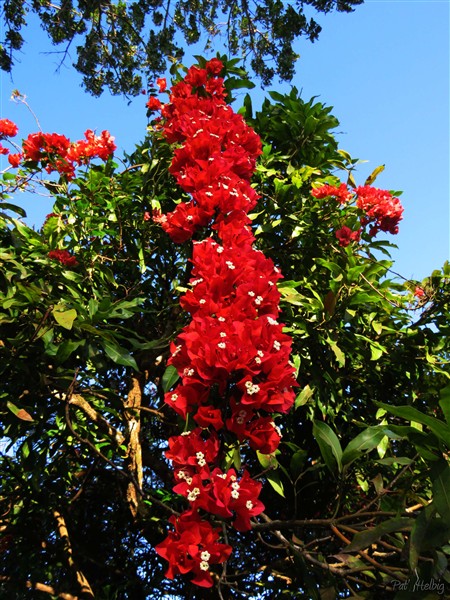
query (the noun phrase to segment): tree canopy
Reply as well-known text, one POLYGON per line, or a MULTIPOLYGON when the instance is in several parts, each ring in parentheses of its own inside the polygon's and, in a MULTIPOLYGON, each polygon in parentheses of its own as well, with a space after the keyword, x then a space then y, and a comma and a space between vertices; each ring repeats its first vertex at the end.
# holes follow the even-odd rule
POLYGON ((322 101, 302 99, 295 88, 287 95, 272 91, 256 113, 248 95, 238 115, 222 98, 231 99, 233 90, 249 84, 236 61, 221 57, 189 69, 180 67, 168 101, 163 102, 166 81, 160 78, 148 102, 150 124, 147 137, 130 156, 115 157, 112 136, 86 131, 85 139, 73 143, 62 135, 37 132, 14 147, 17 127, 6 119, 0 121, 3 152, 11 165, 3 171, 0 222, 0 434, 2 438, 0 514, 0 589, 4 597, 71 598, 127 599, 166 598, 388 598, 433 597, 450 585, 448 565, 450 528, 450 471, 449 264, 419 283, 394 274, 386 233, 395 234, 401 222, 400 192, 375 188, 378 167, 366 181, 357 183, 357 160, 339 146, 334 135, 339 121, 322 101), (54 197, 54 208, 39 230, 26 226, 16 197, 21 189, 44 191, 54 197))
POLYGON ((143 88, 147 88, 152 77, 164 71, 168 57, 182 58, 185 46, 201 41, 208 49, 218 44, 231 54, 246 57, 254 72, 265 83, 269 83, 277 73, 282 80, 292 80, 297 55, 293 48, 294 41, 302 36, 312 41, 317 40, 321 27, 312 14, 334 11, 349 12, 364 0, 298 0, 294 2, 282 2, 278 0, 249 1, 209 0, 197 1, 144 0, 130 1, 65 0, 60 4, 48 1, 4 0, 2 4, 3 37, 0 41, 0 67, 10 73, 26 40, 23 30, 34 15, 48 35, 51 43, 60 48, 61 63, 74 60, 73 65, 83 77, 83 83, 87 91, 98 97, 106 87, 114 94, 137 95, 143 88))

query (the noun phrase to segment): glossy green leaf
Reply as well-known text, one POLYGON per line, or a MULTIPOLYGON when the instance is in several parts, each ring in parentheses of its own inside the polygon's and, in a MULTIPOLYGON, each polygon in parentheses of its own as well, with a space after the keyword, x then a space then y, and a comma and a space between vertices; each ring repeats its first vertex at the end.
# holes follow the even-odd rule
POLYGON ((427 426, 437 437, 443 441, 450 447, 450 428, 446 423, 423 413, 415 408, 410 406, 391 406, 387 404, 376 402, 376 405, 384 409, 388 412, 398 417, 400 417, 411 422, 417 422, 427 426))
POLYGON ((62 310, 56 307, 51 311, 54 317, 58 324, 68 330, 71 330, 74 322, 77 316, 77 311, 74 309, 62 310))
POLYGON ((326 423, 315 420, 313 424, 313 434, 319 446, 324 461, 328 468, 335 476, 337 472, 342 472, 342 458, 343 452, 339 440, 334 432, 326 423))
POLYGON ((278 471, 270 471, 265 475, 267 480, 272 487, 277 493, 278 494, 284 498, 285 496, 283 483, 282 482, 278 471))
POLYGON ((372 426, 367 428, 357 435, 345 448, 342 455, 342 461, 343 465, 347 465, 362 455, 366 452, 376 448, 380 441, 385 435, 384 430, 384 426, 372 426))
POLYGON ((104 349, 108 357, 115 363, 126 367, 130 367, 137 371, 139 370, 137 364, 135 360, 126 350, 122 349, 119 345, 112 341, 107 339, 103 339, 99 342, 104 349))
POLYGON ((179 379, 179 375, 176 368, 172 365, 168 365, 162 377, 162 387, 164 392, 168 392, 179 379))

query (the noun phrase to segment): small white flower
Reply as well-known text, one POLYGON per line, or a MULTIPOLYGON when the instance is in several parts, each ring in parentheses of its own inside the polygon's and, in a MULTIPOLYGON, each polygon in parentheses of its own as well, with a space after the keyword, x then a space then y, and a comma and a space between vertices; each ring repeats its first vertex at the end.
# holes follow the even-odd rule
POLYGON ((204 561, 208 561, 210 557, 210 553, 206 550, 202 552, 200 556, 203 562, 204 561))
POLYGON ((209 569, 209 563, 207 561, 204 561, 200 562, 200 569, 204 571, 208 571, 209 569))
POLYGON ((231 497, 235 499, 238 499, 240 494, 239 493, 237 490, 233 490, 231 493, 231 497))
POLYGON ((249 499, 246 503, 246 507, 248 510, 252 510, 253 506, 253 504, 249 499))
POLYGON ((275 340, 273 343, 273 348, 277 351, 279 351, 281 347, 281 343, 279 341, 275 340))

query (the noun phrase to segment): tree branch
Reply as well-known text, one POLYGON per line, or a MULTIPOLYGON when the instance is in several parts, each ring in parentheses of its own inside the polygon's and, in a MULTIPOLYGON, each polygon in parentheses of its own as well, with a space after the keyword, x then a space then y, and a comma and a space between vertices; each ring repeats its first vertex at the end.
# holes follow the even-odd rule
POLYGON ((57 523, 58 532, 64 543, 64 548, 69 566, 75 573, 77 581, 81 589, 82 594, 94 598, 94 594, 90 585, 83 573, 77 566, 73 557, 73 552, 67 527, 63 516, 56 508, 53 513, 57 523))
POLYGON ((94 422, 98 425, 100 429, 109 435, 118 445, 122 445, 125 440, 125 436, 113 426, 100 414, 79 394, 73 394, 69 400, 69 404, 75 405, 82 410, 94 422))

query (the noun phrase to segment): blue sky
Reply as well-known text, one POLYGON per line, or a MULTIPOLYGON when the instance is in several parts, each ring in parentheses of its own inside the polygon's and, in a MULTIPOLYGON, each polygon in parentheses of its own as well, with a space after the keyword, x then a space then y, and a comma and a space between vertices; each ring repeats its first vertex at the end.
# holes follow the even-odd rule
MULTIPOLYGON (((313 95, 334 108, 333 113, 341 122, 338 138, 341 147, 355 157, 368 161, 360 166, 356 175, 357 182, 362 184, 369 173, 381 163, 387 166, 374 185, 386 189, 403 190, 402 200, 405 211, 399 234, 391 239, 400 247, 394 254, 396 271, 408 278, 421 279, 450 258, 449 178, 449 54, 450 6, 448 0, 368 0, 351 14, 334 13, 317 17, 324 30, 315 45, 303 40, 296 45, 301 56, 293 82, 306 101, 313 95)), ((44 131, 60 133, 79 140, 86 129, 109 130, 115 136, 119 155, 121 150, 131 151, 136 143, 144 137, 146 124, 145 97, 137 97, 131 103, 106 93, 96 100, 81 89, 81 77, 68 65, 57 69, 60 54, 42 54, 59 50, 50 46, 37 24, 30 24, 25 36, 27 43, 12 76, 1 73, 0 115, 17 122, 22 137, 37 129, 34 119, 24 106, 10 101, 11 91, 17 89, 26 96, 44 131)), ((29 223, 40 226, 52 203, 42 196, 18 196, 15 201, 27 210, 29 223)), ((270 88, 288 92, 290 85, 276 82, 264 91, 257 86, 251 93, 256 107, 270 88)), ((189 48, 183 63, 191 64, 189 48)), ((198 46, 192 49, 193 54, 202 53, 198 46)))

